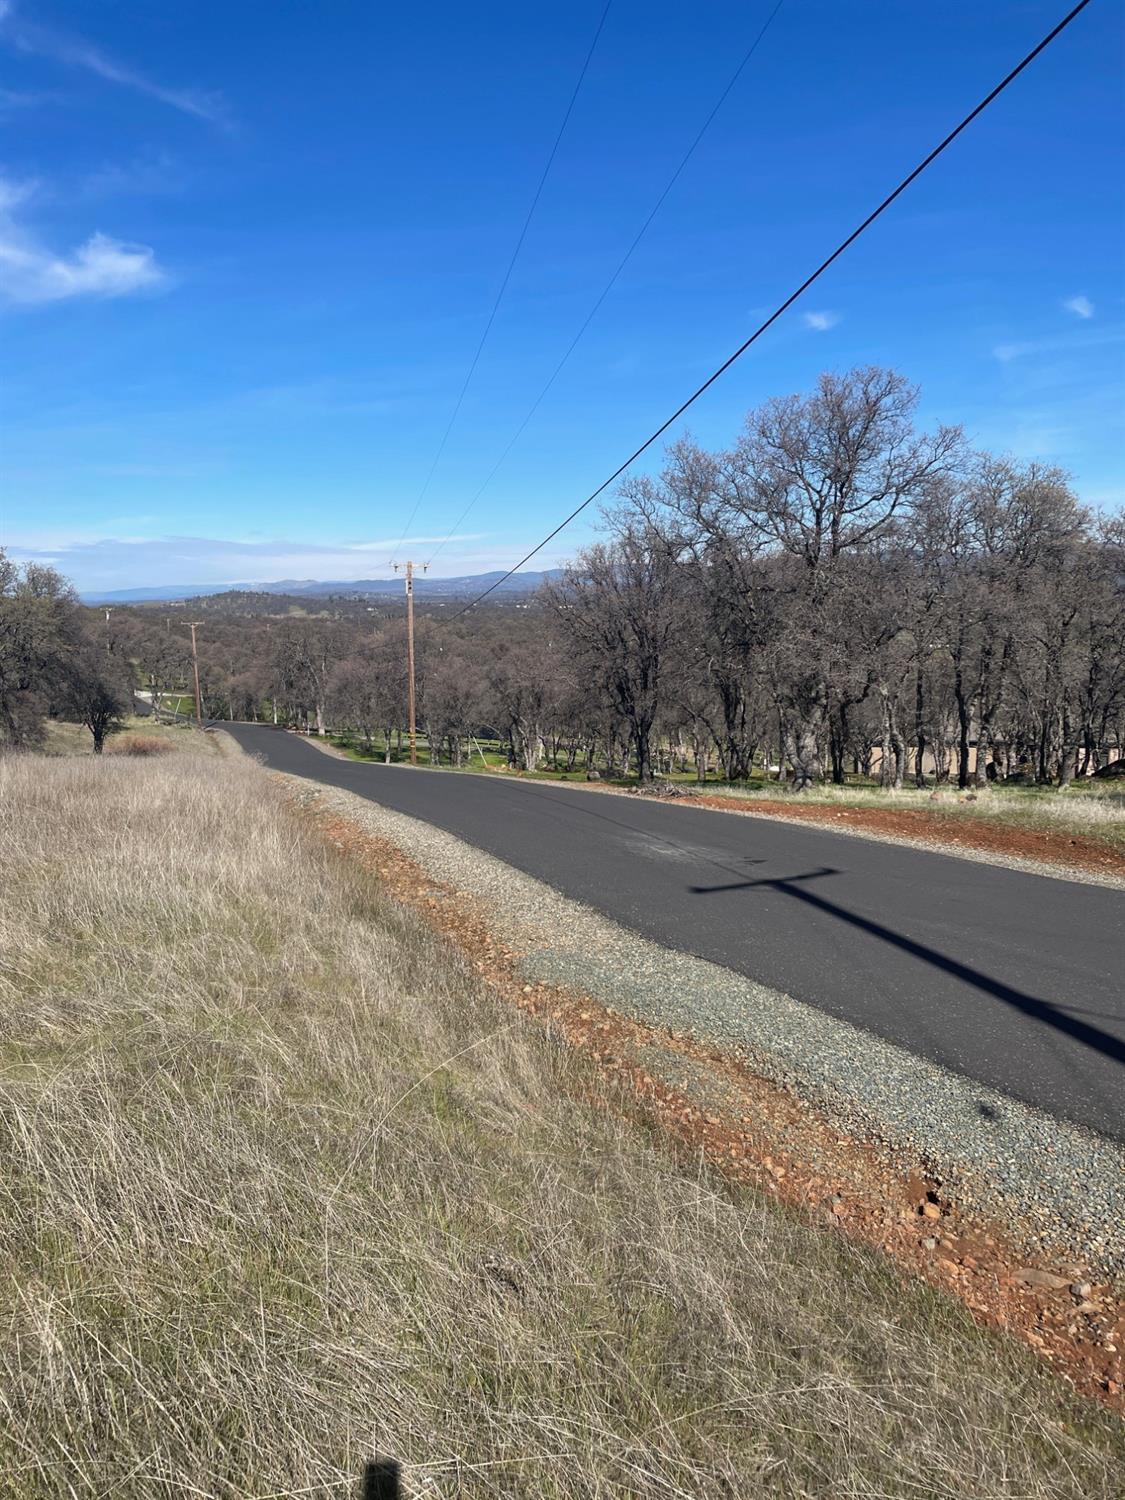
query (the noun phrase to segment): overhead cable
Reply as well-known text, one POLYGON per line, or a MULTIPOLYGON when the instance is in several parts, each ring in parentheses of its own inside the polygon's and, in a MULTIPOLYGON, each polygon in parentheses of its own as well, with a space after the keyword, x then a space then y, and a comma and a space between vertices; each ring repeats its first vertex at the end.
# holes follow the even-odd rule
POLYGON ((423 483, 405 523, 396 550, 402 545, 427 493, 472 381, 502 302, 583 84, 613 1, 606 0, 569 101, 541 174, 501 282, 452 411, 423 483))
POLYGON ((472 600, 445 620, 446 624, 471 610, 509 579, 601 495, 709 389, 823 274, 961 134, 1077 17, 1091 1, 1080 1, 941 141, 758 327, 609 476, 512 567, 472 600))
POLYGON ((566 349, 489 472, 428 560, 428 567, 458 531, 513 449, 610 293, 728 97, 757 50, 785 1, 778 0, 680 160, 566 349))

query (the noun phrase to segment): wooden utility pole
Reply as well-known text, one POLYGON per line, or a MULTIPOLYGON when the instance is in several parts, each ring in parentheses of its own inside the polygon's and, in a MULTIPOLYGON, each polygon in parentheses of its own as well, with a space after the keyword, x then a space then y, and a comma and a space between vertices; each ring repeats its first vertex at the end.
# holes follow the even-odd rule
MULTIPOLYGON (((414 565, 411 560, 402 565, 405 576, 405 589, 407 605, 407 658, 408 704, 410 763, 417 766, 415 669, 414 628, 414 565)), ((394 563, 394 571, 399 571, 400 564, 394 563)), ((423 572, 429 565, 424 564, 423 572)))
POLYGON ((204 622, 189 622, 192 647, 195 707, 197 726, 202 730, 202 708, 199 673, 196 633, 197 627, 204 622))

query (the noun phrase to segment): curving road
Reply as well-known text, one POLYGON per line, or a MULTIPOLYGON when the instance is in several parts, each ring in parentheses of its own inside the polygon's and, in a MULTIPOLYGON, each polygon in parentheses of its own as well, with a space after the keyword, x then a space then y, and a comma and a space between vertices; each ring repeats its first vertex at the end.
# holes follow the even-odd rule
POLYGON ((1120 1140, 1125 1140, 1125 893, 772 820, 646 800, 593 794, 582 788, 331 759, 293 734, 264 726, 224 724, 222 728, 271 767, 353 792, 442 828, 661 944, 722 964, 996 1089, 1120 1140))

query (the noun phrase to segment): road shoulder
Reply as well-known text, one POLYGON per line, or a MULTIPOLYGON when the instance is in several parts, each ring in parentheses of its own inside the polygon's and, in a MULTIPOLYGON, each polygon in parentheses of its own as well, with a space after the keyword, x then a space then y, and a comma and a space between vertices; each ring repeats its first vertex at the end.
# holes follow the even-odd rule
POLYGON ((986 822, 954 825, 946 818, 941 823, 911 809, 835 807, 830 803, 784 801, 680 792, 674 795, 639 794, 636 789, 581 784, 582 789, 626 797, 641 795, 673 806, 690 807, 780 822, 805 824, 825 831, 878 843, 887 843, 1061 880, 1125 891, 1125 858, 1095 841, 1065 834, 1047 835, 1028 830, 1003 828, 986 822))
POLYGON ((1120 1278, 1125 1268, 1125 1149, 969 1082, 857 1029, 710 963, 661 948, 442 831, 346 792, 282 776, 292 796, 341 850, 374 870, 393 895, 417 909, 513 1002, 541 1017, 570 1043, 583 1048, 666 1128, 736 1176, 890 1254, 898 1263, 957 1294, 981 1322, 1010 1328, 1090 1392, 1104 1396, 1121 1385, 1125 1314, 1120 1278))

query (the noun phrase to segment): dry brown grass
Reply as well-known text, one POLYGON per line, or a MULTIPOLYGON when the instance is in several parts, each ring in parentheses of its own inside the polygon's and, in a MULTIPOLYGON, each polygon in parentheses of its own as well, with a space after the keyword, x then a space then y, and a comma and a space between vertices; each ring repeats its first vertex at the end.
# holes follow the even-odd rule
POLYGON ((156 735, 121 734, 110 739, 105 746, 105 753, 113 755, 123 755, 137 757, 148 757, 176 752, 177 747, 169 738, 156 735))
POLYGON ((341 856, 304 833, 251 761, 197 758, 0 760, 0 1151, 0 1490, 7 1497, 349 1496, 365 1455, 380 1449, 405 1461, 409 1495, 734 1500, 750 1497, 1096 1497, 1112 1495, 1125 1451, 1114 1419, 1074 1403, 1020 1350, 977 1331, 959 1308, 922 1287, 902 1287, 883 1262, 680 1163, 599 1099, 583 1066, 529 1021, 501 1008, 461 964, 341 856))

